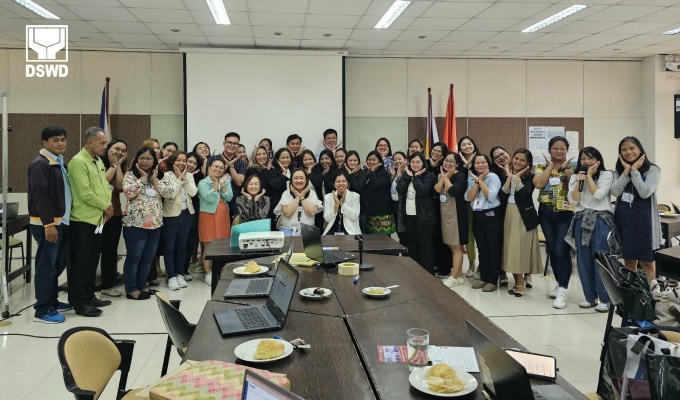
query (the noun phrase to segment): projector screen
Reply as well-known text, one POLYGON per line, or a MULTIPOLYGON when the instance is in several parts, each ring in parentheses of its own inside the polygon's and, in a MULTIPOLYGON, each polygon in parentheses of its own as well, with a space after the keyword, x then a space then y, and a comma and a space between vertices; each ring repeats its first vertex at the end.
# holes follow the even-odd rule
POLYGON ((245 54, 220 52, 216 49, 211 52, 184 49, 185 55, 186 148, 190 151, 196 143, 202 141, 208 143, 212 151, 222 151, 224 135, 231 131, 239 133, 249 155, 262 138, 271 138, 274 150, 284 147, 287 135, 295 133, 303 138, 302 145, 313 151, 320 145, 325 129, 332 128, 338 131, 338 140, 343 140, 343 56, 329 52, 259 51, 253 50, 245 54))

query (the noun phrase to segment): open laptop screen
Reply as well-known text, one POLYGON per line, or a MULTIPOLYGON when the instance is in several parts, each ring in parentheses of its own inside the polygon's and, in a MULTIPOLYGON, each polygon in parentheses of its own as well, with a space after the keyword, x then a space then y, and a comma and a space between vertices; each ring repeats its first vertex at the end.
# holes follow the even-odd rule
POLYGON ((279 266, 272 285, 266 305, 269 310, 280 323, 284 321, 294 294, 299 272, 284 259, 281 259, 279 266))
POLYGON ((257 374, 249 370, 246 370, 242 394, 242 400, 303 400, 302 398, 274 384, 257 374))

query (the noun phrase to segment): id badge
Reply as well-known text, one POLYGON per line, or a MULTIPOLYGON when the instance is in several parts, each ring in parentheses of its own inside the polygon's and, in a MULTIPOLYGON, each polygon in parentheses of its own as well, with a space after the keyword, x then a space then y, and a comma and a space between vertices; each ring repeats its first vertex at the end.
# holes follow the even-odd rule
POLYGON ((145 191, 146 195, 150 197, 155 197, 157 194, 156 190, 152 188, 146 188, 145 191))
POLYGON ((415 193, 413 192, 407 192, 407 199, 410 200, 414 200, 415 198, 415 193))
POLYGON ((561 184, 561 182, 560 178, 556 177, 552 177, 550 178, 549 179, 549 184, 552 186, 557 186, 561 184))
POLYGON ((345 233, 343 232, 335 232, 334 235, 338 236, 345 235, 345 233))
POLYGON ((397 194, 396 186, 395 188, 394 185, 391 189, 391 194, 393 195, 397 194))
POLYGON ((472 207, 473 211, 481 211, 482 209, 483 200, 480 196, 476 196, 472 204, 472 207))
POLYGON ((396 192, 392 192, 394 193, 391 193, 391 199, 394 201, 398 201, 399 199, 398 194, 396 192))
POLYGON ((292 236, 301 236, 301 230, 300 226, 295 226, 292 230, 292 236))
POLYGON ((625 192, 624 192, 621 197, 621 200, 625 202, 632 203, 634 198, 635 197, 631 194, 633 193, 625 192))
POLYGON ((447 199, 447 196, 445 194, 441 194, 439 197, 440 203, 446 203, 447 199))

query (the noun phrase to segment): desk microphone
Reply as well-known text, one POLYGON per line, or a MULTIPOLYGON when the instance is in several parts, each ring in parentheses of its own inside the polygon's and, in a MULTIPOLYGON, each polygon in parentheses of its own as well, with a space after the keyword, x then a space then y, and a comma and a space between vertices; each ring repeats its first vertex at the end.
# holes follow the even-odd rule
MULTIPOLYGON (((581 191, 582 193, 585 181, 585 180, 581 180, 580 182, 579 180, 579 184, 578 189, 580 193, 581 191)), ((577 173, 584 172, 587 174, 589 167, 585 166, 582 166, 577 173)))
POLYGON ((374 269, 374 268, 373 264, 363 262, 363 246, 364 240, 363 235, 359 234, 354 236, 355 240, 357 240, 359 247, 359 270, 362 271, 369 271, 374 269))

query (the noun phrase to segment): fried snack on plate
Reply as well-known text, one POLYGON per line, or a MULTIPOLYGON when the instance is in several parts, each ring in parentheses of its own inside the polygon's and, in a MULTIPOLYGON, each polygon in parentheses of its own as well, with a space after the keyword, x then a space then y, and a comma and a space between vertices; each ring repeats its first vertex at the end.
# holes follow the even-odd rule
POLYGON ((260 265, 253 261, 249 261, 246 265, 244 269, 244 272, 249 273, 258 273, 261 269, 260 265))
POLYGON ((426 381, 429 390, 440 393, 453 393, 461 391, 465 388, 465 383, 458 376, 454 369, 446 363, 438 363, 429 369, 426 375, 426 381))
POLYGON ((384 294, 384 288, 381 288, 377 287, 375 288, 370 288, 369 291, 370 294, 384 294))
POLYGON ((254 359, 259 360, 263 360, 275 358, 281 356, 284 352, 285 348, 283 343, 281 341, 274 339, 262 339, 257 346, 256 351, 254 355, 254 359))

